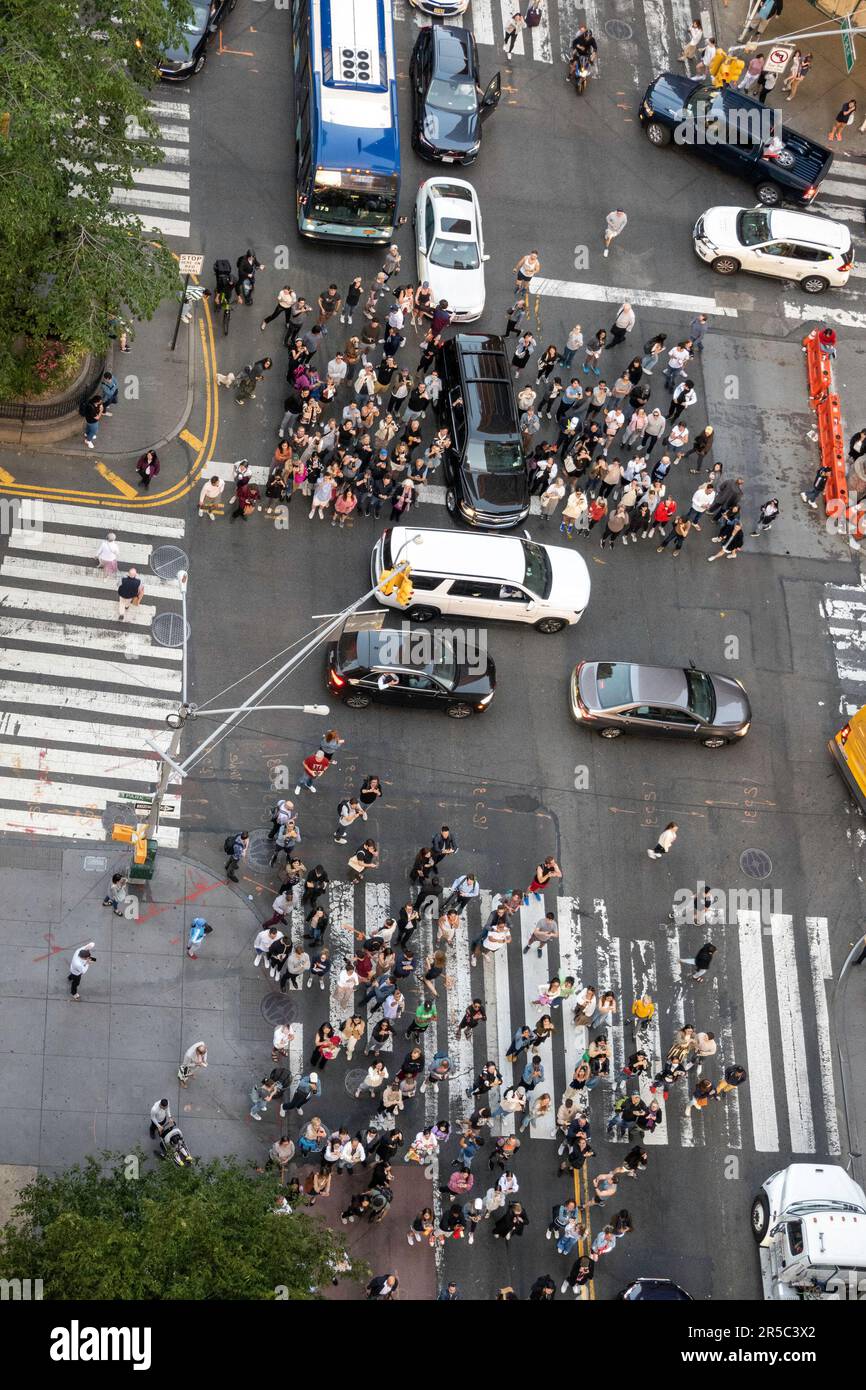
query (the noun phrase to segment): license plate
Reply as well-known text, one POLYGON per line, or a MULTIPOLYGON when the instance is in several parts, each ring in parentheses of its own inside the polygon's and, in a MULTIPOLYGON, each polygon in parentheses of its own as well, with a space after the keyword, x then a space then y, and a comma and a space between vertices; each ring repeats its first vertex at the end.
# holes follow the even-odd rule
POLYGON ((451 155, 442 155, 441 158, 441 162, 446 163, 455 162, 455 156, 451 155))

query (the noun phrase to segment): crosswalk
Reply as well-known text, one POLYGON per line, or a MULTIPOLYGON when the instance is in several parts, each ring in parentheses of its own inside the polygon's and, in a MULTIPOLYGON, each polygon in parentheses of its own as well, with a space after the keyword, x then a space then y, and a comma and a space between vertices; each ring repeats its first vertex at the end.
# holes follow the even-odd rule
MULTIPOLYGON (((136 217, 146 231, 156 231, 167 237, 182 240, 190 238, 190 109, 189 103, 157 100, 149 104, 148 111, 158 126, 158 139, 163 158, 160 164, 152 168, 140 168, 133 171, 134 186, 129 189, 115 188, 110 202, 136 217)), ((127 133, 133 139, 146 139, 145 130, 132 119, 128 122, 127 133)))
MULTIPOLYGON (((157 758, 146 737, 168 747, 165 716, 175 710, 181 689, 181 652, 153 641, 151 621, 159 611, 176 612, 181 598, 177 585, 147 572, 152 552, 158 544, 178 544, 184 533, 184 520, 153 513, 98 509, 28 500, 19 511, 0 564, 0 832, 99 841, 109 838, 114 821, 145 819, 141 810, 156 782, 157 758), (145 600, 120 622, 115 594, 118 580, 105 579, 94 559, 99 543, 109 530, 117 534, 121 574, 134 564, 144 580, 145 600)), ((180 799, 173 795, 166 799, 165 819, 158 832, 161 846, 178 847, 180 799)))
MULTIPOLYGON (((649 1049, 656 1067, 670 1045, 674 1030, 687 1021, 716 1036, 718 1055, 703 1063, 703 1075, 716 1080, 734 1060, 747 1066, 749 1083, 704 1114, 686 1109, 689 1096, 681 1083, 664 1102, 660 1089, 654 1096, 663 1109, 664 1123, 643 1141, 649 1146, 703 1147, 720 1141, 726 1148, 772 1154, 840 1154, 828 1003, 832 975, 827 918, 806 917, 804 931, 791 915, 738 908, 729 924, 716 920, 711 929, 723 965, 707 985, 693 985, 681 958, 691 959, 703 929, 667 923, 639 940, 622 933, 604 898, 583 906, 575 897, 561 896, 555 902, 558 940, 524 954, 523 947, 545 909, 532 900, 511 918, 511 946, 472 965, 469 948, 495 900, 486 892, 469 906, 448 957, 449 989, 439 987, 437 1024, 423 1035, 427 1063, 436 1051, 446 1051, 454 1068, 448 1085, 447 1111, 454 1124, 476 1104, 465 1095, 484 1060, 495 1060, 507 1084, 518 1079, 526 1054, 516 1068, 505 1058, 515 1028, 550 1011, 557 1031, 537 1050, 545 1071, 535 1096, 546 1091, 554 1102, 552 1113, 523 1132, 523 1137, 551 1141, 556 1137, 555 1110, 590 1038, 600 1031, 575 1026, 573 1003, 551 1008, 536 1003, 541 989, 555 975, 614 992, 619 1010, 607 1032, 613 1057, 611 1079, 592 1090, 593 1132, 600 1137, 619 1089, 619 1074, 635 1046, 630 1009, 632 998, 646 991, 656 1000, 657 1012, 640 1045, 649 1049), (483 999, 487 1016, 470 1037, 457 1037, 456 1026, 474 997, 483 999)), ((373 936, 392 906, 388 884, 331 882, 329 946, 336 965, 349 950, 356 929, 373 936)), ((419 963, 433 948, 434 922, 428 916, 410 943, 419 963)), ((330 1019, 335 1028, 347 1014, 335 998, 336 970, 330 984, 330 1019)), ((430 1118, 445 1115, 445 1087, 426 1100, 430 1118)), ((418 992, 406 986, 406 1010, 397 1032, 402 1032, 418 1001, 418 992)), ((403 1054, 400 1039, 395 1050, 387 1046, 382 1056, 390 1072, 403 1054)), ((515 1133, 513 1116, 494 1120, 494 1134, 515 1133)), ((292 938, 301 940, 304 924, 301 911, 293 912, 292 938)), ((300 1053, 304 1053, 303 1026, 293 1021, 300 1053)), ((323 1014, 317 1004, 310 1019, 314 1032, 323 1014)), ((649 1081, 640 1081, 643 1099, 650 1100, 649 1081)), ((699 1073, 695 1068, 688 1075, 689 1093, 699 1073)))
POLYGON ((857 712, 866 701, 866 579, 861 579, 860 585, 826 584, 820 606, 820 612, 831 640, 837 676, 841 690, 839 713, 847 717, 857 712))

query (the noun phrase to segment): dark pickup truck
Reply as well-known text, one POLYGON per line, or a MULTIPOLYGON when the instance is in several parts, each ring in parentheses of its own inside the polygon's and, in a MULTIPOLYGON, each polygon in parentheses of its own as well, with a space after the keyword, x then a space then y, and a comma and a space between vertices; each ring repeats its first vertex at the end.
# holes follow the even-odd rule
POLYGON ((716 88, 704 79, 694 79, 672 73, 663 73, 648 86, 637 114, 649 141, 659 147, 673 142, 693 150, 711 163, 743 178, 754 186, 757 199, 767 207, 785 202, 803 206, 810 205, 832 164, 832 154, 818 143, 791 130, 787 125, 782 129, 778 113, 733 87, 716 88), (777 130, 779 135, 776 157, 766 157, 777 130))

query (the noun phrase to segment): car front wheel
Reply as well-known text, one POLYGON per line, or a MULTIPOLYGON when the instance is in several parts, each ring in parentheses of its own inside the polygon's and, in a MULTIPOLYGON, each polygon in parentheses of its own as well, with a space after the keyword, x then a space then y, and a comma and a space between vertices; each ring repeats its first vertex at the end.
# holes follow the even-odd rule
POLYGON ((671 132, 663 125, 655 121, 650 121, 646 127, 646 134, 649 141, 658 147, 667 146, 671 141, 671 132))
POLYGON ((717 273, 724 275, 732 275, 741 269, 740 262, 735 258, 731 256, 719 256, 711 264, 712 269, 717 273))
POLYGON ((457 512, 457 503, 455 491, 449 488, 446 492, 445 501, 446 507, 449 512, 453 514, 457 512))
POLYGON ((623 732, 620 728, 614 727, 609 727, 599 730, 600 736, 607 739, 611 739, 619 737, 623 732))
POLYGON ((813 295, 822 293, 827 290, 829 283, 824 277, 817 275, 811 275, 804 278, 800 283, 802 288, 805 293, 813 295))
POLYGON ((721 736, 714 736, 712 737, 708 737, 702 740, 703 746, 707 748, 714 749, 726 746, 727 742, 727 739, 721 736))
POLYGON ((547 618, 541 620, 535 624, 535 630, 545 635, 555 634, 560 632, 566 625, 565 620, 554 618, 547 618))
POLYGON ((461 702, 449 704, 446 708, 446 713, 450 718, 457 719, 462 719, 468 717, 472 714, 472 707, 467 703, 461 702))
POLYGON ((351 708, 362 709, 368 707, 371 702, 371 697, 362 693, 355 692, 345 698, 344 703, 351 708))
POLYGON ((206 62, 207 53, 202 53, 197 59, 193 70, 194 74, 200 73, 204 67, 206 62))
POLYGON ((770 1211, 768 1198, 765 1193, 761 1192, 754 1198, 751 1208, 751 1217, 750 1222, 752 1233, 756 1243, 760 1244, 765 1237, 769 1226, 770 1211))
POLYGON ((774 182, 761 182, 756 188, 756 194, 760 202, 765 206, 776 206, 780 204, 782 200, 782 191, 774 182))
POLYGON ((421 606, 410 608, 407 614, 408 620, 420 623, 430 622, 439 616, 438 610, 430 607, 421 606))

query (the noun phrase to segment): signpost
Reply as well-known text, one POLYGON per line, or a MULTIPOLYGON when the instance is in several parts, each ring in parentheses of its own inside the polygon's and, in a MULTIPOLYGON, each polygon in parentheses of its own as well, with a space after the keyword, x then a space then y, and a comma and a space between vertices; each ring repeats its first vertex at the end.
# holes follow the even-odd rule
POLYGON ((767 73, 774 73, 779 74, 784 73, 794 48, 779 45, 775 45, 767 54, 763 71, 767 73))
POLYGON ((846 66, 846 73, 850 74, 855 64, 856 54, 850 15, 840 19, 840 25, 843 50, 846 66))
POLYGON ((191 275, 198 276, 202 270, 204 262, 204 255, 196 253, 183 253, 178 256, 179 273, 185 277, 179 305, 177 318, 170 347, 171 352, 175 350, 178 334, 191 275))

